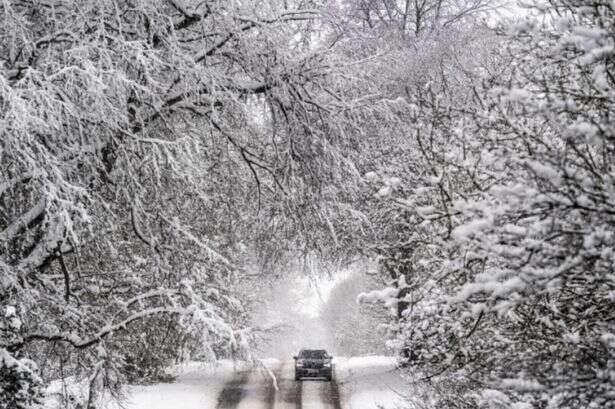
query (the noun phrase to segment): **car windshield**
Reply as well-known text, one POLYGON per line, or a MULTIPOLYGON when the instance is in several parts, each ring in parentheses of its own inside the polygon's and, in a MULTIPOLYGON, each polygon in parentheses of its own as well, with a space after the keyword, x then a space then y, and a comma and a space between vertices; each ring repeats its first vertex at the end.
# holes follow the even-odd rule
POLYGON ((304 350, 300 352, 300 357, 306 359, 323 359, 327 358, 327 354, 325 350, 304 350))

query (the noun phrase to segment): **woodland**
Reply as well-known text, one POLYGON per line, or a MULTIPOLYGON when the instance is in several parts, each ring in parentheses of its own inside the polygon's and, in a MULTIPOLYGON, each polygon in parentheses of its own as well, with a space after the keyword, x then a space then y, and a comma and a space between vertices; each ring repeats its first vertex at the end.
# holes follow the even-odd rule
POLYGON ((64 409, 97 409, 103 395, 122 399, 123 385, 164 379, 166 367, 185 360, 254 360, 261 341, 277 329, 255 325, 252 315, 264 293, 283 284, 290 271, 333 274, 341 266, 370 264, 370 274, 355 274, 342 282, 323 311, 340 347, 353 355, 387 348, 436 395, 436 409, 525 409, 615 408, 615 4, 609 0, 528 0, 514 4, 488 0, 7 0, 0 3, 0 409, 38 408, 44 403, 47 385, 58 380, 79 384, 78 394, 65 390, 64 409), (365 343, 352 343, 354 330, 365 334, 365 343), (386 326, 386 336, 373 330, 377 325, 386 326), (346 295, 360 293, 357 304, 346 295))

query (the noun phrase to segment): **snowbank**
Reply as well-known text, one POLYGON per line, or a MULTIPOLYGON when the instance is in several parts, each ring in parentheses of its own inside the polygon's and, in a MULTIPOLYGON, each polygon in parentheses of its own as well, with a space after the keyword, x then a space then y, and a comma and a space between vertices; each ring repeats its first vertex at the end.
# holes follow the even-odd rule
POLYGON ((395 409, 412 407, 406 402, 406 395, 408 391, 408 387, 397 368, 397 362, 394 357, 382 356, 366 356, 347 358, 341 357, 335 358, 336 379, 340 387, 344 409, 395 409))

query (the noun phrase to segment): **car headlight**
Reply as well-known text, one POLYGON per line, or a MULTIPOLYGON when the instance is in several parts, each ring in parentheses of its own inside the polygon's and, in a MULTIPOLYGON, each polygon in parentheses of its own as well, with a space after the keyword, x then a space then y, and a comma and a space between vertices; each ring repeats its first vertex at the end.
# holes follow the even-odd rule
POLYGON ((326 368, 330 368, 331 367, 331 363, 324 363, 324 365, 322 365, 326 368))
POLYGON ((299 367, 303 367, 304 363, 304 362, 299 360, 298 362, 297 360, 296 366, 299 367))

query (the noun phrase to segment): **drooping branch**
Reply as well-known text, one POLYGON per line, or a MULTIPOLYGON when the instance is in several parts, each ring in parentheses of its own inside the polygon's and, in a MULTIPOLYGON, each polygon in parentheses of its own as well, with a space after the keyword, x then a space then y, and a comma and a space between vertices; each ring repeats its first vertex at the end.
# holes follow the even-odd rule
POLYGON ((28 343, 34 341, 59 342, 67 343, 77 349, 84 349, 99 343, 105 338, 114 332, 121 330, 126 330, 128 326, 134 322, 139 321, 152 316, 164 314, 172 314, 185 315, 193 312, 194 310, 190 308, 174 307, 156 307, 142 310, 115 324, 108 325, 89 338, 83 339, 72 333, 64 333, 52 334, 36 333, 26 334, 23 338, 23 343, 18 344, 9 347, 8 350, 13 351, 20 349, 24 343, 28 343))
POLYGON ((0 233, 0 242, 8 242, 14 239, 14 237, 22 231, 26 229, 36 220, 42 218, 45 212, 47 203, 44 197, 36 203, 36 205, 31 208, 26 212, 17 218, 2 231, 0 233))

